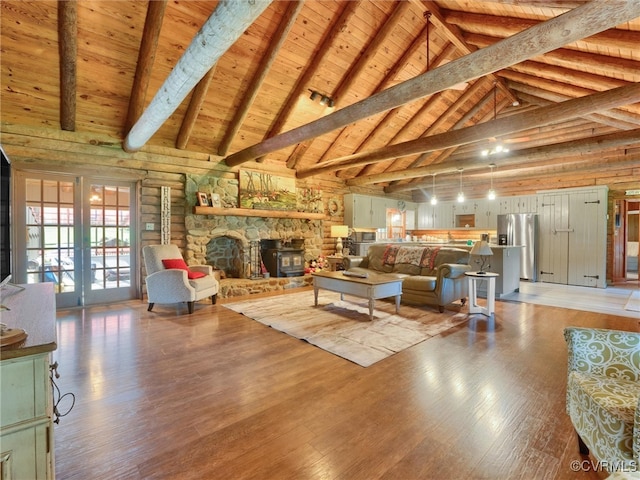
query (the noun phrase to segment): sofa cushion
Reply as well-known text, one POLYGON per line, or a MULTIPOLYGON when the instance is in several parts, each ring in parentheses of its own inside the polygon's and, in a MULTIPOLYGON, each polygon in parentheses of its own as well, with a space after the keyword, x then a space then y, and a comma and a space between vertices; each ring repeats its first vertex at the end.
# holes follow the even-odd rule
POLYGON ((437 277, 433 276, 427 276, 418 275, 414 276, 409 276, 403 280, 403 290, 433 291, 435 291, 437 283, 437 277))

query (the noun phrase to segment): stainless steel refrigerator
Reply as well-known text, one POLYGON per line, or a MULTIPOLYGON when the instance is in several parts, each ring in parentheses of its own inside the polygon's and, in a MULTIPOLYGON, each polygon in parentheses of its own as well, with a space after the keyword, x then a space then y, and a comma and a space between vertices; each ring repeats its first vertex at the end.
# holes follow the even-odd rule
POLYGON ((502 245, 522 245, 521 254, 521 265, 520 278, 526 280, 534 282, 538 281, 539 229, 538 215, 534 214, 503 214, 497 216, 497 225, 498 243, 502 245))

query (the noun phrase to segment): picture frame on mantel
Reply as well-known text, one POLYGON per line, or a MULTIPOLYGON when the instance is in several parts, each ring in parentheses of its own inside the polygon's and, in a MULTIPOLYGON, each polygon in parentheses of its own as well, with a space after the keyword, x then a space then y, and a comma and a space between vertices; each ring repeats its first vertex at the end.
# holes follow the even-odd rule
POLYGON ((199 207, 200 206, 210 206, 208 196, 209 195, 205 192, 197 192, 197 198, 199 207))
POLYGON ((217 208, 221 208, 222 204, 221 203, 221 199, 220 194, 216 193, 212 193, 211 195, 211 199, 210 206, 217 208))

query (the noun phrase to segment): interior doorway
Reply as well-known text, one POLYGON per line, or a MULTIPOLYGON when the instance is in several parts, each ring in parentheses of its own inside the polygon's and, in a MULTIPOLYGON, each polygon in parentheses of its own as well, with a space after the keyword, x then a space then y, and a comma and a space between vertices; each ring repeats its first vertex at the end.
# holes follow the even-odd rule
POLYGON ((60 174, 29 172, 18 172, 15 183, 16 197, 14 212, 16 237, 25 238, 26 242, 15 242, 15 280, 21 283, 53 282, 57 307, 70 307, 127 300, 137 297, 136 214, 136 182, 109 180, 60 174))
POLYGON ((626 261, 626 279, 633 281, 639 279, 638 272, 639 245, 640 237, 640 200, 626 200, 626 243, 625 247, 626 261))

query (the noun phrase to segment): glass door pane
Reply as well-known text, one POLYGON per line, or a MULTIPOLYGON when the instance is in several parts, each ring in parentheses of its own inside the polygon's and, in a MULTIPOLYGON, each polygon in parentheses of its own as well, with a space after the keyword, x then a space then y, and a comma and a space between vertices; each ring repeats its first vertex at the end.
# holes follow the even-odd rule
POLYGON ((26 260, 26 283, 53 282, 58 305, 71 306, 77 305, 79 295, 77 277, 80 266, 75 265, 75 228, 76 210, 75 203, 76 185, 74 179, 52 179, 50 175, 48 179, 27 178, 25 182, 25 216, 26 238, 25 252, 26 260))
POLYGON ((135 271, 135 264, 132 260, 131 247, 133 236, 131 217, 134 185, 127 183, 87 181, 86 196, 89 201, 88 218, 85 224, 85 236, 88 240, 88 247, 85 251, 85 261, 91 265, 91 276, 86 297, 88 303, 95 303, 97 298, 102 302, 135 298, 135 283, 130 272, 135 271))

